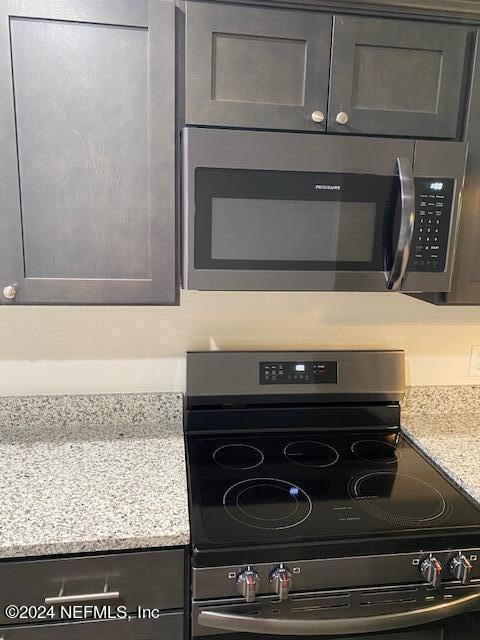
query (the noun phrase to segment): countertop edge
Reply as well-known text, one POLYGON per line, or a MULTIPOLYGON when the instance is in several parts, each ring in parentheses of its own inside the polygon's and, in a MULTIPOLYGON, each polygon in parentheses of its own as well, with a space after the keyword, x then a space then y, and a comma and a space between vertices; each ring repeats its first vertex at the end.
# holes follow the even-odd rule
POLYGON ((0 560, 16 560, 27 559, 32 560, 44 557, 63 556, 67 557, 87 553, 99 554, 108 553, 115 553, 125 551, 152 551, 160 549, 172 549, 178 547, 187 547, 190 543, 190 533, 179 532, 164 536, 140 538, 108 539, 81 541, 52 542, 51 544, 7 546, 0 548, 0 560))

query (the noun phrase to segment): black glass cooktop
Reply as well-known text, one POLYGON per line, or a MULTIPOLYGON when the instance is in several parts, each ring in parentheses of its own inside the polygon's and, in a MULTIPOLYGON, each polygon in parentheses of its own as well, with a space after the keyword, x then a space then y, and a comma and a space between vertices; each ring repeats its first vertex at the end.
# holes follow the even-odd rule
POLYGON ((259 436, 196 436, 188 438, 193 543, 198 548, 222 547, 345 538, 424 530, 451 530, 480 526, 480 512, 403 438, 397 434, 382 435, 365 433, 336 435, 321 432, 289 435, 270 434, 259 436))

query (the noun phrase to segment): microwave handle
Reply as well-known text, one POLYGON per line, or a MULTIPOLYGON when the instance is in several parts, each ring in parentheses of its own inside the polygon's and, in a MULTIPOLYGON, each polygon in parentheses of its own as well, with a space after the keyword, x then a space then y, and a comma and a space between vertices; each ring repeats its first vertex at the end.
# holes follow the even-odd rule
POLYGON ((398 173, 400 181, 401 207, 401 219, 400 228, 397 246, 391 270, 385 274, 386 280, 386 286, 388 290, 395 291, 399 290, 405 277, 409 260, 415 224, 415 190, 413 172, 411 161, 405 157, 398 157, 397 161, 398 173))
POLYGON ((388 631, 434 622, 461 614, 476 608, 480 602, 480 593, 476 592, 458 599, 429 607, 390 614, 350 618, 346 617, 326 619, 300 619, 264 618, 257 616, 245 616, 240 614, 206 610, 201 611, 198 618, 198 623, 203 626, 228 631, 254 633, 272 635, 341 635, 360 634, 388 631))

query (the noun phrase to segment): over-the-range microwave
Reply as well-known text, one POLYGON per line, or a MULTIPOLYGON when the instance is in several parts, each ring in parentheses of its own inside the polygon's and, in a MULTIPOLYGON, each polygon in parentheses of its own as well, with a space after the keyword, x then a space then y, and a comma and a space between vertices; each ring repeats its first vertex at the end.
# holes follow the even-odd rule
POLYGON ((183 164, 183 284, 185 288, 203 290, 309 290, 434 292, 449 291, 460 208, 468 144, 460 142, 215 129, 186 127, 182 132, 183 164))

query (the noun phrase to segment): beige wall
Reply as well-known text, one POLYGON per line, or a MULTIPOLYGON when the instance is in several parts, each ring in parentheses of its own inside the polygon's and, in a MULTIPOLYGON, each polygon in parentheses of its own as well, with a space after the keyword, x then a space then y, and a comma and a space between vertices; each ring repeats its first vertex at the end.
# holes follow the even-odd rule
POLYGON ((360 346, 404 348, 406 352, 409 384, 480 384, 480 378, 468 377, 468 364, 471 345, 480 345, 480 307, 440 308, 397 294, 291 293, 191 293, 182 294, 182 306, 169 308, 111 307, 0 307, 0 395, 17 394, 184 390, 184 354, 187 349, 205 349, 215 342, 219 348, 304 348, 309 349, 360 346))

